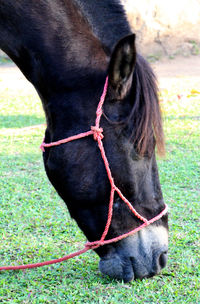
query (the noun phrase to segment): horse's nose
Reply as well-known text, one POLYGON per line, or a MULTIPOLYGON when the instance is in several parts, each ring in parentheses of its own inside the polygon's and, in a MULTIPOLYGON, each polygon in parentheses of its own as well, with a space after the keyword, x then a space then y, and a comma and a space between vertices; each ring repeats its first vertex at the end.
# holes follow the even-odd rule
POLYGON ((167 250, 163 250, 165 251, 161 253, 158 257, 158 263, 160 267, 160 269, 164 268, 165 267, 167 263, 167 259, 168 255, 167 254, 167 250))
POLYGON ((143 261, 142 262, 134 259, 135 258, 131 258, 133 267, 134 268, 135 278, 137 278, 141 279, 147 277, 147 278, 152 277, 157 274, 166 266, 167 262, 167 253, 168 251, 165 246, 164 248, 157 251, 152 254, 152 259, 149 259, 147 262, 143 261))
POLYGON ((167 256, 168 258, 167 250, 168 249, 164 248, 162 250, 155 254, 154 259, 153 267, 154 269, 153 273, 156 274, 160 272, 162 268, 163 269, 166 266, 167 262, 167 256))

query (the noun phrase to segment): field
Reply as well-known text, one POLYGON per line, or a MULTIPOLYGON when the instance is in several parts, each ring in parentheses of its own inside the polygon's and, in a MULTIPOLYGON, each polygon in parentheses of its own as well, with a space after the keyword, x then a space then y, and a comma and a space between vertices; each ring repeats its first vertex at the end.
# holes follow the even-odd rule
MULTIPOLYGON (((161 274, 153 278, 136 281, 126 284, 112 280, 100 274, 98 268, 98 258, 92 251, 63 263, 31 270, 0 272, 0 303, 77 303, 132 303, 136 304, 155 303, 200 303, 200 240, 199 236, 200 220, 200 119, 200 78, 180 76, 173 77, 160 77, 161 89, 160 98, 163 111, 167 153, 165 158, 158 161, 161 182, 165 201, 170 207, 169 218, 170 232, 168 265, 161 274)), ((83 247, 85 237, 70 218, 66 206, 58 196, 48 181, 44 171, 41 154, 39 146, 43 138, 45 121, 43 111, 39 99, 34 91, 13 67, 9 68, 0 68, 0 220, 0 266, 44 261, 63 256, 83 247)))

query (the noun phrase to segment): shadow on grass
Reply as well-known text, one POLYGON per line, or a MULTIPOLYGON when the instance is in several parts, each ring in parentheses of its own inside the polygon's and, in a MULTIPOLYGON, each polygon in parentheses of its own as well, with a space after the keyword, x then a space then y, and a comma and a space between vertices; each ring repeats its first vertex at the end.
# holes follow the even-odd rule
POLYGON ((43 117, 39 117, 32 115, 0 115, 0 128, 21 128, 36 125, 45 123, 45 119, 43 117))
POLYGON ((164 119, 171 120, 200 120, 200 116, 190 116, 184 115, 182 116, 164 116, 164 119))

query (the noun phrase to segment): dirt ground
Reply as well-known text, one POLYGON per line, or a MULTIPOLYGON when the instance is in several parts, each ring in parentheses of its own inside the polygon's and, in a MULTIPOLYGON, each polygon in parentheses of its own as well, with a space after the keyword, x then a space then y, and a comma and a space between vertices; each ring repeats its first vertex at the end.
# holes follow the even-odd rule
MULTIPOLYGON (((200 56, 192 56, 187 58, 181 57, 177 57, 171 60, 167 59, 164 59, 158 62, 151 64, 157 76, 159 83, 160 88, 169 90, 176 86, 176 89, 180 91, 184 91, 192 87, 192 89, 200 90, 200 56)), ((27 81, 23 75, 19 70, 14 64, 9 64, 5 65, 0 65, 0 93, 7 88, 7 89, 15 91, 23 91, 29 94, 31 93, 36 94, 34 89, 32 85, 27 81)))
POLYGON ((171 60, 169 59, 164 59, 152 65, 153 68, 157 76, 159 84, 159 89, 167 89, 168 91, 177 92, 177 94, 186 94, 193 89, 200 91, 200 56, 192 56, 187 58, 181 57, 177 57, 171 60))

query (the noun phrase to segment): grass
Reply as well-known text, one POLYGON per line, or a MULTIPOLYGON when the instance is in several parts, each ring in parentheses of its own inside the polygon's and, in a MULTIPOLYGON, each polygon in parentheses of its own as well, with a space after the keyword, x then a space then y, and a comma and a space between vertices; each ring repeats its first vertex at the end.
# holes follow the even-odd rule
MULTIPOLYGON (((192 86, 181 96, 178 88, 174 87, 171 91, 164 89, 161 93, 161 102, 163 109, 167 148, 168 153, 164 160, 159 160, 159 168, 162 187, 166 203, 170 206, 170 215, 169 219, 170 231, 169 257, 168 266, 156 277, 126 284, 112 280, 100 274, 98 268, 98 257, 91 251, 81 256, 60 264, 31 270, 0 273, 0 303, 113 303, 180 303, 200 303, 200 283, 199 226, 200 210, 199 206, 200 188, 199 182, 200 170, 200 94, 192 86)), ((6 88, 1 91, 0 102, 0 176, 0 265, 12 265, 42 261, 59 257, 81 248, 86 239, 69 216, 66 206, 58 196, 48 181, 43 168, 41 153, 38 148, 43 138, 45 119, 39 99, 32 93, 23 95, 23 90, 19 92, 6 88)))

